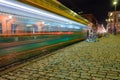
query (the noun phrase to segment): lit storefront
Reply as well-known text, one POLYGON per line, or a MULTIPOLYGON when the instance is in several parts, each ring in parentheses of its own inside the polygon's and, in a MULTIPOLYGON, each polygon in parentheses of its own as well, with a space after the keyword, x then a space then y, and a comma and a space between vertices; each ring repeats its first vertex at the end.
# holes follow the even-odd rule
POLYGON ((118 33, 120 30, 120 11, 115 11, 117 12, 109 12, 108 15, 109 19, 107 21, 108 27, 112 27, 110 28, 114 27, 114 23, 115 25, 118 33))

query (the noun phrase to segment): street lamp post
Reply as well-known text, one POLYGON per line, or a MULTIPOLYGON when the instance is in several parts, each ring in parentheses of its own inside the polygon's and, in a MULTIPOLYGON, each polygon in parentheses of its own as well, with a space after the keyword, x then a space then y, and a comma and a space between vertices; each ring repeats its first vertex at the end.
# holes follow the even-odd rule
POLYGON ((117 1, 114 1, 113 4, 115 6, 114 11, 114 30, 113 31, 115 36, 116 34, 116 9, 117 1))

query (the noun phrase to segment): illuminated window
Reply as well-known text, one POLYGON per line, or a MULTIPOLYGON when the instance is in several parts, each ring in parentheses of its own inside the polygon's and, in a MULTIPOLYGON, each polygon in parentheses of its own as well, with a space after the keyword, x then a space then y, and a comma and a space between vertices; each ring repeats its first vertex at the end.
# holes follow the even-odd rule
POLYGON ((118 24, 120 30, 120 14, 118 14, 118 24))

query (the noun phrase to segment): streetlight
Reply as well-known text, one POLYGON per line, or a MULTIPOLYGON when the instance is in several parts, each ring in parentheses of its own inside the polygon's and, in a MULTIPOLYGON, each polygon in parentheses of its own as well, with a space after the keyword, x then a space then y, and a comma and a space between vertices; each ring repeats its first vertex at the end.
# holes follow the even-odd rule
POLYGON ((115 6, 114 13, 114 30, 113 31, 115 36, 116 34, 116 8, 117 2, 118 1, 114 0, 113 5, 115 6))
POLYGON ((7 23, 11 20, 13 16, 11 14, 10 16, 9 14, 8 19, 6 19, 6 32, 8 35, 7 24, 7 23))

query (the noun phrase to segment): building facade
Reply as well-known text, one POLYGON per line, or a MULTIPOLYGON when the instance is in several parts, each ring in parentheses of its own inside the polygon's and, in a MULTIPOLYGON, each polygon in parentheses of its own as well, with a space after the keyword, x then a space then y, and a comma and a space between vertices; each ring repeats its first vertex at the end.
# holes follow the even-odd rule
POLYGON ((108 17, 109 17, 107 21, 107 25, 109 28, 113 28, 115 26, 116 27, 116 31, 119 32, 120 32, 120 11, 117 11, 113 12, 108 12, 108 17))

